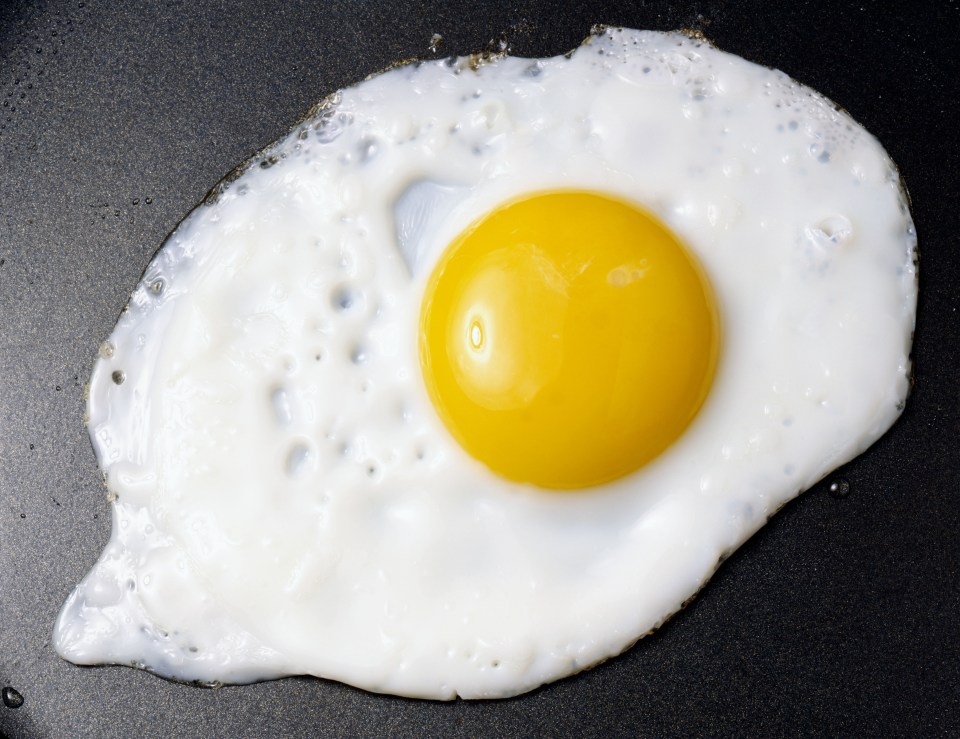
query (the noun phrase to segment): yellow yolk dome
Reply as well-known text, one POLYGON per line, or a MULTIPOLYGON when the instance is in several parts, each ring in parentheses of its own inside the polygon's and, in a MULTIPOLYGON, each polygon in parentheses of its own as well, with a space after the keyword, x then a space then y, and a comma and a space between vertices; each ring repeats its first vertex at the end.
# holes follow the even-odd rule
POLYGON ((607 482, 637 470, 676 440, 699 410, 712 382, 719 349, 719 325, 714 295, 698 263, 667 227, 639 207, 603 194, 556 190, 502 204, 451 242, 428 281, 420 317, 420 364, 428 392, 446 427, 470 454, 506 478, 548 488, 579 488, 607 482))

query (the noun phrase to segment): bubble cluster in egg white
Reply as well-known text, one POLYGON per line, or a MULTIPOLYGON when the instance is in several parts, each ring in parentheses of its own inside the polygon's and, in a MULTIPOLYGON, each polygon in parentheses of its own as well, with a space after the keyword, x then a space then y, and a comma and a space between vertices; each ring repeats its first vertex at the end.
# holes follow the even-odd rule
POLYGON ((184 221, 153 259, 96 363, 90 387, 89 428, 113 503, 113 535, 98 563, 68 599, 54 630, 57 652, 73 662, 131 664, 186 681, 241 683, 293 674, 312 674, 383 692, 443 699, 517 694, 614 656, 665 620, 702 586, 720 561, 788 500, 867 447, 894 422, 906 398, 916 295, 915 236, 896 170, 877 141, 834 104, 775 70, 764 69, 681 34, 600 30, 570 55, 546 59, 454 59, 401 66, 331 96, 285 137, 236 172, 184 221), (419 303, 431 267, 452 237, 498 204, 526 193, 564 188, 602 191, 637 203, 656 213, 686 242, 705 268, 719 301, 724 340, 715 385, 699 416, 679 441, 645 469, 602 488, 559 494, 504 481, 467 456, 440 424, 424 388, 416 355, 419 303))

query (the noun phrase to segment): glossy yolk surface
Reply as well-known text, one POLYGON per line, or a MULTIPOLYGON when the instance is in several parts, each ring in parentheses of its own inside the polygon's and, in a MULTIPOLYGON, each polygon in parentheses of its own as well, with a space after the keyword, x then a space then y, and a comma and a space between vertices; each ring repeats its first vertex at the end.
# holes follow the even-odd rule
POLYGON ((547 488, 579 488, 606 482, 635 471, 670 445, 692 421, 710 388, 718 356, 719 328, 714 296, 700 268, 678 239, 653 216, 627 202, 591 192, 559 191, 538 194, 501 205, 451 242, 428 282, 420 316, 420 364, 428 392, 444 424, 467 451, 503 477, 547 488))

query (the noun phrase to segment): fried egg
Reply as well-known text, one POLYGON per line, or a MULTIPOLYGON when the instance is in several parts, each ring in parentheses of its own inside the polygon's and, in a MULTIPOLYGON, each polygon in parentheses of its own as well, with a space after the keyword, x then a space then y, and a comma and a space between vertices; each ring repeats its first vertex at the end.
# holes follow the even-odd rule
POLYGON ((374 691, 435 699, 503 697, 522 693, 618 654, 665 621, 705 584, 717 565, 785 503, 867 447, 892 425, 906 402, 916 298, 916 238, 897 171, 878 142, 838 107, 804 85, 682 34, 599 28, 573 53, 552 58, 476 57, 406 64, 328 97, 287 135, 232 174, 183 221, 153 258, 96 362, 89 388, 88 425, 112 504, 113 534, 98 563, 69 597, 55 626, 54 648, 71 662, 131 664, 176 680, 239 684, 301 673, 330 678, 374 691))

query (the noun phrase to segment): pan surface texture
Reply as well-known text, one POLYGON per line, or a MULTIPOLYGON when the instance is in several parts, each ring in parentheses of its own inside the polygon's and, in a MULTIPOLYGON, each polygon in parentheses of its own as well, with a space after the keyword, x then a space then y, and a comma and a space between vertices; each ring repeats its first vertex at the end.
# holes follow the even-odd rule
POLYGON ((359 2, 114 2, 54 0, 0 4, 0 682, 0 734, 12 737, 420 735, 879 735, 960 734, 960 449, 960 348, 958 344, 960 149, 957 144, 960 6, 951 3, 715 2, 359 2), (782 70, 837 102, 880 141, 897 164, 910 193, 920 249, 920 292, 914 348, 914 388, 900 421, 870 449, 785 507, 723 565, 694 601, 651 637, 594 669, 510 700, 438 703, 375 695, 334 682, 304 677, 213 690, 177 684, 125 666, 80 668, 58 658, 50 644, 54 620, 67 595, 95 562, 110 535, 110 509, 84 424, 84 388, 97 354, 152 255, 172 229, 228 171, 280 136, 319 99, 399 60, 469 54, 506 42, 515 56, 550 57, 576 47, 596 23, 662 30, 697 29, 724 51, 782 70))

